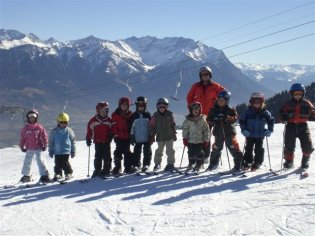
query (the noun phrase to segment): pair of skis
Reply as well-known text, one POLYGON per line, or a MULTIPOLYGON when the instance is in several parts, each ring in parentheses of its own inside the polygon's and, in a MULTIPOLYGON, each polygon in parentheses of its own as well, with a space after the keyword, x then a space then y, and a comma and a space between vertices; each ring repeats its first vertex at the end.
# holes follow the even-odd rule
MULTIPOLYGON (((298 169, 293 169, 292 173, 294 173, 299 174, 301 179, 309 177, 309 173, 308 173, 307 169, 303 168, 296 168, 298 169)), ((276 176, 283 174, 281 173, 286 173, 288 171, 292 170, 292 168, 285 168, 281 169, 277 171, 271 171, 272 174, 276 176)))
POLYGON ((177 168, 175 166, 175 168, 168 170, 159 170, 161 169, 150 171, 144 171, 144 172, 142 171, 136 172, 136 175, 140 176, 149 175, 159 175, 163 173, 175 173, 182 174, 183 172, 177 168))

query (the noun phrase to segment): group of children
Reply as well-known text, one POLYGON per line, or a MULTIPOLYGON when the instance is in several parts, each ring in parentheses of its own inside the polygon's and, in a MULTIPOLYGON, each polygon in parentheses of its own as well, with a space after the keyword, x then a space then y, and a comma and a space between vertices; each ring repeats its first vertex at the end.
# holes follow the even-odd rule
POLYGON ((164 149, 166 145, 166 153, 168 157, 166 169, 170 169, 174 168, 175 158, 174 154, 173 143, 176 139, 175 121, 172 113, 168 109, 169 101, 165 98, 159 98, 156 105, 157 110, 152 116, 147 110, 147 98, 140 96, 135 100, 136 111, 132 113, 129 109, 131 105, 131 100, 127 97, 123 97, 119 99, 118 106, 109 118, 109 108, 107 102, 102 102, 97 105, 96 110, 96 114, 89 122, 87 128, 86 142, 89 147, 94 141, 95 149, 94 171, 92 177, 98 176, 103 177, 111 174, 117 175, 122 173, 122 162, 123 160, 124 173, 129 174, 139 171, 146 172, 151 164, 152 154, 151 146, 155 140, 158 142, 158 147, 155 152, 154 161, 155 165, 154 170, 160 169, 164 149), (112 138, 116 145, 114 153, 114 166, 111 171, 112 160, 110 146, 112 138), (135 146, 132 153, 130 149, 130 145, 135 146), (143 162, 141 165, 141 155, 143 151, 143 162), (102 159, 104 161, 102 166, 102 159))
MULTIPOLYGON (((96 115, 91 118, 87 125, 86 144, 90 147, 93 141, 95 147, 94 170, 92 177, 122 174, 122 160, 124 168, 124 173, 128 174, 140 171, 146 172, 151 164, 152 154, 151 144, 156 141, 158 146, 155 152, 153 171, 160 170, 163 152, 166 146, 167 163, 165 170, 170 171, 174 169, 175 155, 173 144, 177 139, 173 113, 168 109, 169 101, 165 98, 158 98, 156 105, 156 111, 152 116, 147 110, 147 99, 141 95, 135 102, 136 108, 135 112, 130 112, 131 100, 127 97, 120 98, 117 109, 109 117, 109 103, 100 101, 96 106, 96 115), (114 168, 112 168, 111 145, 113 139, 116 145, 114 153, 114 168), (132 153, 130 149, 130 145, 135 146, 132 153), (141 155, 143 151, 143 161, 141 164, 141 155)), ((242 168, 256 170, 261 166, 264 160, 263 140, 272 134, 274 126, 274 117, 265 107, 264 95, 258 91, 251 95, 248 108, 238 117, 236 110, 229 105, 231 93, 224 90, 219 93, 214 106, 206 117, 202 112, 202 106, 200 102, 194 100, 189 106, 189 112, 182 126, 183 145, 187 146, 189 163, 187 169, 199 171, 204 163, 205 157, 204 149, 210 145, 211 135, 215 137, 210 158, 210 162, 207 170, 212 171, 218 168, 224 143, 231 154, 234 162, 233 170, 239 172, 242 168), (236 137, 236 131, 235 124, 239 120, 241 132, 246 138, 244 149, 242 153, 236 137)), ((63 169, 66 178, 70 178, 73 171, 69 162, 69 157, 73 158, 76 152, 75 145, 75 137, 72 129, 68 127, 69 117, 66 113, 59 114, 57 118, 58 125, 50 133, 48 142, 45 129, 37 122, 38 114, 37 110, 32 110, 27 113, 27 123, 21 132, 20 148, 26 154, 22 171, 23 176, 21 182, 31 181, 31 165, 34 154, 37 160, 41 177, 40 181, 49 181, 49 175, 42 152, 48 148, 50 158, 55 156, 54 180, 61 179, 63 169)), ((300 168, 308 169, 310 156, 314 150, 307 124, 307 120, 315 120, 315 113, 313 105, 308 100, 304 99, 305 87, 301 84, 293 84, 290 89, 291 99, 280 108, 281 122, 285 123, 285 128, 283 157, 285 161, 283 167, 292 169, 293 165, 296 138, 300 139, 303 155, 300 168)))

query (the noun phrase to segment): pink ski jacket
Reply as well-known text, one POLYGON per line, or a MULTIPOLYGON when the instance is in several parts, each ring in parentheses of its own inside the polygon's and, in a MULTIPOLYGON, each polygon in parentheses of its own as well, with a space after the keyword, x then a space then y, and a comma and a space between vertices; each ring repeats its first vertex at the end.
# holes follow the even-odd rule
POLYGON ((47 148, 48 140, 47 134, 45 128, 41 125, 37 123, 33 124, 26 124, 22 129, 20 135, 20 143, 19 145, 21 149, 33 150, 37 150, 41 149, 44 150, 47 148))

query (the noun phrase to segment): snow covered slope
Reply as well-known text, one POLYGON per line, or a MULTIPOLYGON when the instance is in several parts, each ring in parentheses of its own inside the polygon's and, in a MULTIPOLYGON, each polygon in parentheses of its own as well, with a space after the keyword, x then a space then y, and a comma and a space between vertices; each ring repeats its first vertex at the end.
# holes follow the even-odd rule
MULTIPOLYGON (((266 150, 264 163, 261 169, 255 173, 249 173, 247 178, 232 177, 215 174, 203 173, 198 176, 185 176, 177 174, 162 174, 158 176, 125 176, 111 180, 94 179, 87 183, 82 184, 77 181, 87 176, 88 150, 84 142, 78 142, 78 155, 71 161, 76 179, 66 185, 54 184, 32 188, 16 189, 3 189, 4 185, 16 183, 20 177, 20 172, 24 156, 17 148, 0 149, 0 197, 1 201, 0 230, 0 235, 191 235, 298 235, 309 236, 315 234, 315 186, 314 182, 315 170, 315 162, 313 157, 310 164, 310 177, 301 180, 298 174, 288 172, 275 177, 270 177, 268 155, 266 150)), ((281 157, 283 124, 275 125, 275 132, 269 139, 269 145, 272 168, 276 170, 280 169, 281 157)), ((176 165, 179 166, 183 147, 180 131, 175 145, 176 153, 176 165)), ((222 158, 223 164, 219 169, 227 171, 228 165, 226 153, 224 148, 222 158)), ((298 147, 296 153, 296 167, 301 161, 301 152, 297 141, 298 147)), ((310 123, 313 142, 315 140, 315 123, 310 123)), ((53 171, 53 161, 46 153, 49 169, 53 171)), ((33 178, 38 179, 37 165, 34 161, 33 178)), ((240 134, 238 138, 243 149, 244 139, 240 134)), ((187 154, 184 155, 183 167, 187 165, 187 154)), ((166 156, 161 165, 165 166, 166 156)), ((93 161, 91 157, 91 171, 93 161)), ((152 151, 156 149, 155 143, 152 151)), ((91 151, 92 157, 95 152, 91 151)))

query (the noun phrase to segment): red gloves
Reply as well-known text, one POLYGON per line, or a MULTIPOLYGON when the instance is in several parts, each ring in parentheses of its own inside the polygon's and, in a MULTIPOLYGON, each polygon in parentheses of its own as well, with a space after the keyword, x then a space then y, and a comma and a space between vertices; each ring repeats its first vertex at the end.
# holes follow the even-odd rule
POLYGON ((186 138, 184 138, 183 141, 184 146, 188 146, 188 139, 186 138))

